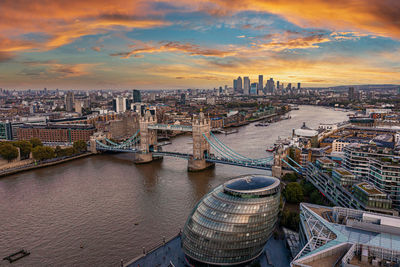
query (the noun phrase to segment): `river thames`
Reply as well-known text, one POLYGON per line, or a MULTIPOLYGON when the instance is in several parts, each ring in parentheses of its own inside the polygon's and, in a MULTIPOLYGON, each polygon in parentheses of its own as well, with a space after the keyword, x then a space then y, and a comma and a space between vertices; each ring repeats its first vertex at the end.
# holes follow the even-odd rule
MULTIPOLYGON (((167 238, 178 233, 196 202, 212 188, 237 175, 249 173, 266 173, 263 171, 217 164, 214 169, 196 173, 187 173, 187 160, 172 158, 168 158, 145 165, 134 165, 130 154, 105 154, 97 155, 55 166, 31 171, 6 177, 0 179, 0 257, 4 257, 23 248, 32 253, 11 266, 119 266, 121 258, 126 262, 142 253, 142 247, 150 248, 162 241, 163 235, 167 238)), ((300 110, 291 111, 291 119, 274 123, 267 127, 255 127, 254 123, 240 128, 238 133, 229 135, 218 135, 218 138, 234 150, 249 157, 266 157, 272 155, 264 150, 279 138, 291 136, 292 129, 301 127, 304 121, 310 128, 315 128, 321 123, 332 123, 347 120, 347 113, 322 107, 300 106, 300 110)), ((172 140, 172 144, 162 148, 167 151, 192 152, 191 136, 181 136, 172 140)), ((9 266, 9 262, 1 261, 0 266, 9 266)))

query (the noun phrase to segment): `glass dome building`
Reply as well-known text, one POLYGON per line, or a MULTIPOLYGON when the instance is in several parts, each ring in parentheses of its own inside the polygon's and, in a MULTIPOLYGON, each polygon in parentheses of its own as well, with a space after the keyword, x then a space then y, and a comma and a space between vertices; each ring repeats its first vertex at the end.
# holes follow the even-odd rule
POLYGON ((233 179, 219 186, 204 196, 195 207, 187 219, 182 235, 182 248, 189 261, 214 265, 236 265, 250 261, 258 257, 262 252, 264 247, 276 225, 279 210, 280 196, 280 180, 273 177, 258 175, 245 175, 233 179))

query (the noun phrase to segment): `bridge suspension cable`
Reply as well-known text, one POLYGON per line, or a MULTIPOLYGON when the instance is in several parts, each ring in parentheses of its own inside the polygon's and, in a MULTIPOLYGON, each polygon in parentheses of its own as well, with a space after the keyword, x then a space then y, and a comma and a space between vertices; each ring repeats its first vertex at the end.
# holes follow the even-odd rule
POLYGON ((140 141, 140 137, 138 137, 138 136, 140 130, 138 130, 135 134, 125 141, 120 143, 113 142, 113 141, 107 138, 105 138, 106 142, 107 142, 112 145, 110 146, 116 148, 130 147, 134 144, 138 143, 140 141))
MULTIPOLYGON (((262 158, 254 159, 244 156, 236 152, 229 147, 218 139, 213 133, 210 133, 210 136, 216 141, 218 145, 224 153, 230 155, 236 159, 242 161, 247 161, 258 162, 263 163, 271 161, 274 158, 272 157, 262 158)), ((214 142, 205 136, 206 139, 210 144, 214 142)))
POLYGON ((260 159, 252 159, 244 156, 234 151, 224 144, 213 135, 212 136, 216 143, 215 143, 211 140, 204 134, 203 135, 204 137, 207 141, 212 147, 217 152, 223 157, 228 158, 234 161, 241 162, 245 162, 255 164, 265 164, 273 159, 273 157, 264 158, 260 159))

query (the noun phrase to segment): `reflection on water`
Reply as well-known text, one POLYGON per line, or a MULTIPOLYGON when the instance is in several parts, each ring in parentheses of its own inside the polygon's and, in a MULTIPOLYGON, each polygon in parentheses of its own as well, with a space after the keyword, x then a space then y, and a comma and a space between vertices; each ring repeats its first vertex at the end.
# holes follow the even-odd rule
MULTIPOLYGON (((18 250, 22 247, 30 251, 31 255, 12 264, 17 266, 117 266, 122 258, 127 261, 140 254, 143 246, 148 248, 161 241, 163 236, 170 236, 177 233, 183 226, 189 213, 197 201, 212 188, 222 183, 233 176, 249 173, 266 173, 264 171, 217 164, 215 168, 195 173, 188 173, 186 160, 174 158, 165 158, 149 164, 134 165, 132 154, 102 154, 51 167, 18 174, 0 179, 0 256, 6 256, 18 250)), ((252 124, 240 128, 238 134, 218 135, 219 139, 241 154, 253 157, 264 157, 272 155, 264 150, 276 141, 278 136, 285 137, 290 135, 293 129, 301 126, 304 120, 309 127, 316 127, 321 122, 338 122, 346 119, 346 113, 318 107, 304 106, 300 110, 291 112, 292 119, 274 123, 267 127, 256 127, 252 124)), ((173 140, 173 144, 163 148, 167 151, 192 152, 191 136, 181 136, 173 140)))

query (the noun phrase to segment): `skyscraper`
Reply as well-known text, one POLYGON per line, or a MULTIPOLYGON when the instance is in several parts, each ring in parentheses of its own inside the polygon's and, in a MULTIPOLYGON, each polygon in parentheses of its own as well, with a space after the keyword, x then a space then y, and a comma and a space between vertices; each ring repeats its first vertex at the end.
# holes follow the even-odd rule
POLYGON ((258 88, 259 92, 261 89, 262 91, 264 87, 263 84, 263 75, 259 75, 258 78, 258 88))
POLYGON ((252 83, 251 85, 249 94, 254 95, 258 95, 258 84, 256 83, 252 83))
POLYGON ((249 77, 244 77, 244 80, 243 93, 247 95, 250 94, 250 81, 249 77))
POLYGON ((65 103, 67 113, 68 112, 72 112, 73 110, 74 100, 74 96, 73 92, 69 91, 68 93, 67 91, 67 94, 65 98, 65 103))
POLYGON ((237 79, 234 79, 233 82, 233 88, 235 92, 236 92, 238 88, 237 87, 237 83, 238 83, 237 79))
POLYGON ((273 93, 275 88, 274 89, 275 85, 273 78, 270 78, 267 82, 267 92, 269 93, 273 93))
POLYGON ((118 113, 121 113, 126 111, 126 98, 122 97, 123 96, 118 96, 118 97, 114 99, 113 104, 114 111, 118 113))
POLYGON ((133 90, 133 101, 134 103, 138 103, 142 102, 141 99, 141 92, 138 90, 133 90))
POLYGON ((301 84, 300 81, 297 85, 297 89, 301 89, 301 84))
POLYGON ((238 93, 242 93, 243 86, 242 85, 242 78, 239 76, 237 79, 237 91, 238 93))
POLYGON ((351 100, 355 100, 355 94, 356 96, 355 92, 355 88, 354 87, 350 87, 348 90, 348 99, 351 100))
POLYGON ((279 90, 280 90, 280 81, 277 81, 277 84, 276 89, 279 90))

